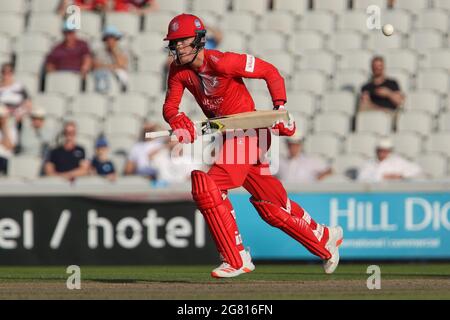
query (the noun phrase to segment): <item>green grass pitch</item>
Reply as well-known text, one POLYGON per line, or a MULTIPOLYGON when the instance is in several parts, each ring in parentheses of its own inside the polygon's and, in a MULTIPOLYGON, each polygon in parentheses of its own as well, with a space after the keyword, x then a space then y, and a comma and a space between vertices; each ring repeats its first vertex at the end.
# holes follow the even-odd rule
POLYGON ((65 266, 39 267, 12 267, 0 266, 0 299, 181 299, 356 299, 450 299, 450 263, 378 264, 381 270, 381 289, 368 290, 367 281, 370 274, 365 273, 370 263, 362 264, 341 264, 333 275, 324 274, 319 264, 298 264, 280 265, 258 264, 254 272, 231 279, 212 279, 209 274, 213 266, 81 266, 81 290, 68 290, 66 286, 67 275, 65 266))

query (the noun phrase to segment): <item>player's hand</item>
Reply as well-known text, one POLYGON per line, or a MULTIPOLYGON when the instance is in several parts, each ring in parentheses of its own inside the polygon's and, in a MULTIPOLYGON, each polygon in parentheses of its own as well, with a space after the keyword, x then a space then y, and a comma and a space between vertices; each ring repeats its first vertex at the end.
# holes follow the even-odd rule
MULTIPOLYGON (((281 120, 277 121, 272 127, 272 131, 275 135, 284 136, 291 136, 295 133, 296 129, 296 125, 294 120, 291 114, 289 114, 289 119, 287 123, 285 121, 281 120)), ((285 110, 284 106, 278 106, 273 109, 279 110, 285 110)))
POLYGON ((172 129, 177 137, 179 142, 184 143, 191 143, 195 140, 197 135, 194 124, 186 115, 186 114, 182 112, 173 117, 169 120, 169 124, 172 129))

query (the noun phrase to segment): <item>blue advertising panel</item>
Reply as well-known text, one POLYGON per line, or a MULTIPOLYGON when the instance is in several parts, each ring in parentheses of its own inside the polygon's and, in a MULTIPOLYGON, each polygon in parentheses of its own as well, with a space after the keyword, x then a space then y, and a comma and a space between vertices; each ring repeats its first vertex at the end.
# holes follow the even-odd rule
MULTIPOLYGON (((338 225, 342 226, 344 230, 344 241, 340 249, 342 259, 450 259, 450 192, 415 193, 407 192, 372 192, 369 193, 290 193, 290 199, 298 203, 319 223, 333 226, 338 225)), ((238 222, 245 246, 250 248, 253 258, 258 259, 309 259, 314 257, 304 247, 281 231, 266 224, 260 217, 249 201, 249 194, 234 193, 230 195, 235 208, 238 222)))

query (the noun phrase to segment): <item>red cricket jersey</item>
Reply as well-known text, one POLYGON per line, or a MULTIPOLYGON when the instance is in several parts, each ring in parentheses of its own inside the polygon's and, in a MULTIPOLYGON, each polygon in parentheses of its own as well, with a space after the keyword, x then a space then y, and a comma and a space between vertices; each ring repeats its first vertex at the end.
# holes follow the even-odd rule
POLYGON ((163 109, 163 118, 167 121, 179 112, 179 106, 185 87, 190 91, 202 109, 204 114, 209 118, 251 111, 255 111, 255 104, 242 79, 249 78, 264 79, 268 86, 274 105, 284 104, 286 100, 286 93, 284 79, 273 65, 251 55, 204 49, 204 61, 198 73, 187 66, 179 66, 174 63, 171 64, 168 79, 168 88, 163 109))

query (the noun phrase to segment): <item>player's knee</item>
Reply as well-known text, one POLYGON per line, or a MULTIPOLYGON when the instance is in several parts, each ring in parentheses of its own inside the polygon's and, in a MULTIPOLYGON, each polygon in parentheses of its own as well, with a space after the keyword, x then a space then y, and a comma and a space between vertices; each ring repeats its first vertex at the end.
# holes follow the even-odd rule
POLYGON ((202 171, 198 170, 194 170, 191 174, 192 188, 192 195, 194 200, 197 204, 200 210, 203 210, 217 207, 223 203, 223 194, 218 187, 211 177, 206 173, 202 171))
POLYGON ((274 227, 279 227, 283 225, 283 212, 279 212, 283 209, 279 207, 268 201, 262 200, 257 199, 252 197, 250 201, 253 205, 263 220, 270 225, 274 227))

